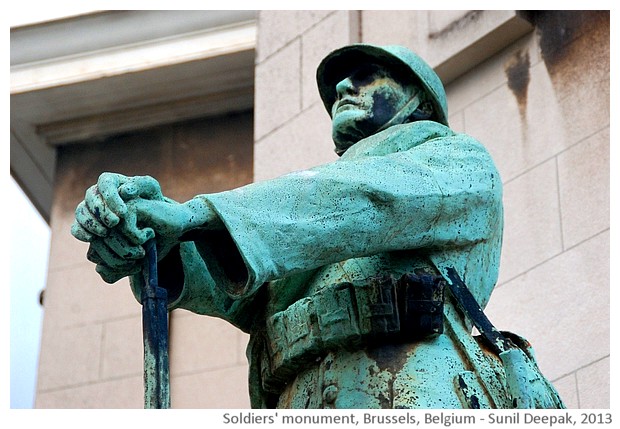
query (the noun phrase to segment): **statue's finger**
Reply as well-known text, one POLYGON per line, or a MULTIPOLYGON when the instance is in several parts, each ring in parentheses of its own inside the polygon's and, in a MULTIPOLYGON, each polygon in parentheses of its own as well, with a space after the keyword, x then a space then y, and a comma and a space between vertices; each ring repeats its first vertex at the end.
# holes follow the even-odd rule
POLYGON ((136 259, 125 259, 121 257, 114 251, 102 240, 96 240, 91 243, 92 250, 89 250, 89 254, 87 254, 87 258, 91 258, 93 262, 98 261, 95 263, 105 265, 113 269, 120 270, 118 271, 129 270, 136 263, 136 259))
POLYGON ((104 240, 105 244, 113 251, 123 259, 135 260, 144 258, 145 254, 144 248, 140 245, 137 245, 131 242, 117 231, 113 230, 104 240))
POLYGON ((76 238, 81 241, 86 242, 91 242, 94 238, 95 236, 89 232, 84 229, 77 221, 74 221, 71 227, 71 234, 76 238))
POLYGON ((95 269, 96 271, 106 283, 111 284, 112 284, 123 278, 123 275, 112 270, 104 266, 98 265, 97 265, 95 269))
POLYGON ((114 173, 102 173, 99 177, 97 184, 98 191, 108 207, 110 211, 114 213, 121 218, 125 216, 127 209, 125 203, 119 193, 119 187, 129 179, 125 176, 114 173))
POLYGON ((127 201, 138 197, 151 200, 162 200, 163 197, 160 186, 157 180, 150 176, 137 176, 130 179, 119 187, 119 193, 122 198, 127 201))
POLYGON ((140 272, 141 268, 139 264, 134 263, 134 268, 127 270, 119 271, 115 269, 99 264, 96 267, 96 271, 102 278, 105 282, 111 284, 116 282, 123 278, 133 274, 136 274, 140 272))
POLYGON ((99 264, 104 263, 103 259, 101 258, 93 246, 91 245, 88 250, 86 256, 87 260, 96 264, 99 264))
POLYGON ((75 219, 78 224, 86 231, 97 236, 104 237, 109 233, 109 229, 98 220, 96 218, 94 214, 89 211, 84 200, 77 207, 75 213, 75 219))
POLYGON ((84 200, 89 211, 94 215, 96 219, 104 225, 110 228, 114 227, 119 223, 120 219, 118 215, 111 210, 98 189, 98 185, 93 185, 86 193, 85 200, 84 200))
POLYGON ((137 213, 135 209, 135 204, 132 202, 128 202, 128 211, 126 217, 119 225, 120 230, 127 239, 134 244, 141 246, 149 240, 155 237, 155 234, 153 229, 149 227, 145 228, 139 228, 137 225, 137 213))

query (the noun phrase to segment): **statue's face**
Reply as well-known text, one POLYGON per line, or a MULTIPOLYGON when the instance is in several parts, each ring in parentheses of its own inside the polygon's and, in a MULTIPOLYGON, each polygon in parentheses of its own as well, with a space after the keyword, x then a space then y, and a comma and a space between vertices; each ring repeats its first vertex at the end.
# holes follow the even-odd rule
POLYGON ((388 69, 377 65, 369 64, 361 67, 336 85, 337 98, 332 107, 332 134, 338 152, 343 152, 358 141, 375 133, 397 113, 415 94, 415 85, 404 85, 394 78, 388 69))

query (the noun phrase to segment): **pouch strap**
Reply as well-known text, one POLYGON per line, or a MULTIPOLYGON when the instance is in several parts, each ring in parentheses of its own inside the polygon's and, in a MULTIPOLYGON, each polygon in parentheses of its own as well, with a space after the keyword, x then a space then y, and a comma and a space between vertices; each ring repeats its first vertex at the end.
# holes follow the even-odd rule
POLYGON ((448 286, 452 294, 456 300, 460 308, 473 323, 482 336, 488 341, 491 348, 498 354, 518 347, 508 338, 495 328, 483 311, 475 299, 454 268, 448 267, 447 274, 449 279, 448 286))

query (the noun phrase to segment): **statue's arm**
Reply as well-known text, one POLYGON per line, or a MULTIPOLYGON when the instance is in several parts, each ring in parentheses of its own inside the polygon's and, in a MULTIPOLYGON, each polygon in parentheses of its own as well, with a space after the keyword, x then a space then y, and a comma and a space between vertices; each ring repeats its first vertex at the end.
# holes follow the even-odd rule
POLYGON ((233 297, 245 297, 254 293, 265 282, 354 257, 399 250, 466 246, 487 239, 496 217, 501 215, 501 182, 488 153, 477 142, 465 136, 456 135, 435 139, 409 150, 378 156, 348 157, 327 165, 286 175, 276 179, 221 193, 195 197, 213 207, 226 229, 207 233, 204 240, 196 240, 197 248, 215 281, 233 297))
MULTIPOLYGON (((202 257, 197 250, 196 245, 193 241, 186 241, 172 248, 164 258, 158 262, 158 285, 167 289, 168 295, 169 309, 182 308, 198 314, 207 315, 224 319, 243 330, 248 332, 255 314, 252 308, 255 304, 249 299, 233 299, 224 291, 216 285, 202 257)), ((141 286, 144 282, 138 278, 141 274, 130 275, 130 283, 132 291, 137 300, 141 301, 141 286)))

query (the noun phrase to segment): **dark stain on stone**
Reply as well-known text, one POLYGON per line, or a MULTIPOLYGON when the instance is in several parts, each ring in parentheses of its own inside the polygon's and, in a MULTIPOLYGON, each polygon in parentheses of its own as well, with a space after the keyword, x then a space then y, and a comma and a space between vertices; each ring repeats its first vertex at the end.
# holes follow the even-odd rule
POLYGON ((605 25, 609 27, 610 14, 608 10, 598 11, 589 10, 583 11, 570 10, 566 11, 521 11, 520 16, 532 23, 536 28, 540 38, 539 41, 542 58, 551 74, 560 67, 570 56, 570 51, 574 41, 584 34, 605 25))
POLYGON ((530 79, 530 60, 528 52, 517 51, 515 55, 511 59, 505 66, 505 71, 507 78, 507 83, 517 100, 521 114, 524 115, 526 104, 527 106, 527 92, 530 79))
POLYGON ((437 39, 445 36, 450 33, 454 32, 463 28, 467 26, 471 23, 477 21, 482 14, 482 11, 473 10, 468 12, 460 18, 453 21, 445 27, 440 30, 429 34, 429 39, 437 39))

